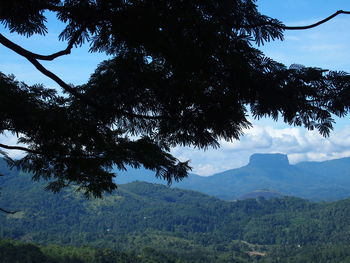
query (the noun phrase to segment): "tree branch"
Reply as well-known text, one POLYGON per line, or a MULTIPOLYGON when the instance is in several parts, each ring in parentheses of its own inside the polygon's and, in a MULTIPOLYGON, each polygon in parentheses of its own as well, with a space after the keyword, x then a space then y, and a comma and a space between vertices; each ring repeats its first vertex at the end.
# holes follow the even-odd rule
POLYGON ((53 12, 62 12, 71 11, 71 8, 67 8, 66 6, 60 5, 48 4, 44 6, 43 7, 43 8, 53 12))
POLYGON ((350 14, 350 11, 348 11, 338 10, 338 11, 329 16, 328 17, 313 24, 304 26, 287 26, 278 24, 271 22, 262 23, 258 24, 250 25, 244 25, 240 27, 242 28, 248 28, 246 29, 252 28, 270 25, 276 27, 280 28, 284 30, 304 30, 316 27, 332 19, 340 14, 350 14))
POLYGON ((65 55, 67 55, 71 53, 71 48, 72 50, 73 46, 78 39, 81 34, 84 30, 82 27, 81 29, 76 32, 70 40, 68 45, 67 48, 61 51, 54 53, 50 55, 42 55, 30 52, 31 51, 27 51, 31 56, 39 60, 42 60, 51 61, 58 57, 65 55))
POLYGON ((12 150, 19 150, 24 151, 35 154, 41 154, 38 152, 24 147, 18 146, 11 146, 5 145, 0 143, 0 147, 5 149, 12 150))
MULTIPOLYGON (((97 104, 82 94, 78 92, 73 88, 52 72, 48 70, 35 58, 35 54, 27 50, 7 39, 4 35, 0 34, 0 43, 20 55, 26 58, 30 62, 43 74, 53 80, 64 90, 75 97, 79 99, 87 105, 94 107, 96 109, 104 111, 105 110, 109 110, 97 104)), ((123 111, 114 111, 122 115, 133 118, 154 119, 152 120, 164 118, 161 116, 153 116, 137 114, 132 113, 123 111)))
POLYGON ((285 30, 303 30, 313 28, 318 26, 332 19, 340 14, 350 14, 350 11, 348 11, 338 10, 338 11, 329 16, 328 17, 313 24, 304 26, 281 26, 279 27, 285 30))
POLYGON ((20 211, 9 211, 2 208, 0 208, 0 211, 8 214, 14 214, 20 211))
POLYGON ((51 61, 58 57, 70 54, 73 47, 73 46, 78 39, 80 35, 83 31, 83 29, 81 29, 76 32, 69 42, 69 43, 66 49, 57 52, 50 55, 43 55, 34 53, 23 48, 6 38, 1 34, 0 35, 1 43, 5 46, 10 48, 9 46, 13 47, 11 49, 21 50, 23 56, 25 55, 31 57, 35 59, 42 60, 51 61))
POLYGON ((58 84, 66 91, 71 94, 81 99, 83 99, 81 95, 77 91, 67 84, 56 75, 48 70, 43 66, 36 60, 35 56, 32 56, 33 53, 26 50, 25 49, 6 38, 4 35, 0 34, 0 43, 20 55, 24 57, 30 62, 42 73, 48 77, 53 80, 58 84))

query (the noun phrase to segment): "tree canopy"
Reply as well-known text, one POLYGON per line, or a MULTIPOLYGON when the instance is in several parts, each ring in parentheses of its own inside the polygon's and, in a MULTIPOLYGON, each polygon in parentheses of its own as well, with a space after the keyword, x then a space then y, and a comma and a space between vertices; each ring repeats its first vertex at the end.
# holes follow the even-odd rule
MULTIPOLYGON (((48 188, 57 191, 68 184, 75 183, 87 194, 99 196, 104 192, 115 189, 113 167, 121 168, 143 166, 156 172, 156 176, 162 177, 170 182, 184 178, 190 169, 188 162, 181 162, 169 153, 171 148, 177 145, 202 148, 219 147, 219 139, 232 140, 239 139, 244 129, 252 126, 246 117, 249 111, 254 118, 269 116, 276 120, 280 119, 289 124, 317 130, 326 137, 332 129, 332 114, 342 117, 348 113, 350 104, 350 76, 346 73, 294 65, 288 67, 265 56, 254 44, 260 45, 277 39, 283 40, 283 31, 292 28, 284 26, 282 22, 259 13, 254 0, 204 0, 198 1, 166 0, 14 0, 0 2, 0 22, 13 33, 31 37, 35 34, 45 35, 48 31, 46 24, 46 17, 49 11, 55 13, 58 20, 66 24, 58 39, 67 42, 67 48, 49 55, 37 54, 23 48, 0 33, 0 43, 28 60, 39 71, 56 82, 64 93, 39 85, 28 85, 11 75, 0 74, 0 133, 9 132, 18 135, 18 143, 25 146, 0 144, 3 150, 22 149, 26 154, 22 159, 10 162, 20 168, 34 173, 34 179, 51 178, 48 188), (72 48, 80 46, 88 42, 91 52, 104 52, 112 58, 101 62, 86 84, 75 86, 66 83, 63 76, 58 76, 43 66, 40 61, 50 61, 65 55, 69 55, 72 48)), ((335 15, 346 12, 338 11, 335 15)))

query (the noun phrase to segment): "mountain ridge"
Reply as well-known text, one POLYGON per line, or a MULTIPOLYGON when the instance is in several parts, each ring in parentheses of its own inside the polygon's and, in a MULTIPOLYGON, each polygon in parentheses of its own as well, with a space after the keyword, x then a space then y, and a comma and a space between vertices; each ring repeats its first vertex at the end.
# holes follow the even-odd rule
MULTIPOLYGON (((189 176, 182 181, 178 182, 173 182, 172 187, 197 191, 226 200, 235 200, 244 195, 259 189, 272 189, 284 195, 290 196, 294 196, 315 201, 331 201, 344 199, 350 196, 350 157, 343 158, 319 162, 303 162, 295 164, 290 164, 286 155, 285 154, 255 154, 251 156, 248 164, 242 167, 228 170, 205 177, 194 174, 189 174, 189 176)), ((135 181, 142 181, 167 185, 166 181, 155 177, 155 172, 142 168, 138 170, 134 169, 128 169, 128 171, 115 171, 117 175, 115 180, 118 185, 128 183, 135 181)), ((4 160, 0 160, 0 174, 5 174, 4 178, 8 175, 17 173, 20 171, 8 169, 4 160)))
POLYGON ((70 187, 56 194, 42 190, 46 182, 32 182, 29 175, 14 175, 4 180, 0 177, 0 184, 3 188, 3 193, 0 200, 0 206, 6 205, 21 211, 15 215, 0 214, 0 237, 6 237, 18 239, 24 241, 32 240, 36 242, 43 243, 53 240, 59 244, 70 245, 79 245, 83 241, 94 246, 100 246, 101 239, 111 248, 124 245, 122 240, 126 237, 131 237, 136 233, 159 233, 163 236, 189 238, 194 242, 203 245, 209 242, 229 244, 233 240, 243 240, 251 243, 272 245, 278 243, 288 242, 292 244, 316 244, 320 242, 343 242, 348 243, 350 239, 350 232, 347 219, 350 215, 350 199, 327 203, 315 203, 303 199, 292 197, 275 198, 267 200, 262 198, 231 202, 222 200, 197 192, 143 182, 137 182, 121 185, 118 190, 102 199, 85 199, 83 194, 70 187), (330 233, 325 235, 321 233, 330 233))
MULTIPOLYGON (((260 189, 273 189, 284 195, 289 195, 316 201, 330 201, 343 199, 350 196, 350 157, 319 162, 303 162, 295 164, 290 164, 287 155, 277 153, 275 154, 253 154, 248 164, 242 167, 228 170, 208 176, 200 176, 195 174, 191 174, 182 181, 173 183, 173 187, 198 191, 227 200, 234 200, 247 193, 260 189)), ((134 181, 134 178, 140 181, 165 184, 161 179, 154 179, 152 171, 139 170, 130 170, 132 171, 121 173, 116 180, 117 183, 128 183, 134 181)))
MULTIPOLYGON (((309 260, 289 262, 328 262, 329 256, 334 257, 334 252, 342 248, 347 252, 350 239, 350 231, 347 220, 350 216, 350 199, 327 203, 316 203, 293 197, 274 198, 267 200, 262 198, 231 202, 222 200, 197 192, 143 182, 136 182, 122 185, 113 193, 105 196, 101 199, 87 199, 73 188, 68 187, 56 194, 43 190, 46 181, 33 182, 28 174, 11 174, 0 178, 0 186, 3 190, 0 200, 0 207, 7 206, 21 211, 13 215, 0 213, 0 238, 12 238, 25 243, 50 244, 81 247, 86 246, 122 251, 136 251, 136 256, 145 249, 173 257, 175 259, 188 258, 190 262, 218 262, 223 263, 234 262, 278 262, 271 259, 290 257, 292 261, 295 253, 310 253, 310 249, 316 254, 325 247, 332 248, 325 257, 328 261, 320 261, 311 255, 309 260), (260 253, 261 259, 250 253, 260 253)), ((348 253, 337 256, 337 261, 330 262, 346 262, 348 253), (339 257, 346 261, 339 261, 339 257)), ((151 259, 145 262, 166 262, 163 255, 158 261, 151 259)), ((4 251, 0 243, 0 251, 4 251)), ((76 260, 70 262, 82 262, 76 260)))

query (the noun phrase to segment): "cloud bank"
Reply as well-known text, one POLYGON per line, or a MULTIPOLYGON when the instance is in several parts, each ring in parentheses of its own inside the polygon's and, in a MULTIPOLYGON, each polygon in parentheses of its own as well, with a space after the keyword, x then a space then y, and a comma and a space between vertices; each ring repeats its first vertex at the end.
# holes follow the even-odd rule
POLYGON ((289 159, 290 163, 296 163, 304 161, 321 161, 346 157, 350 156, 350 125, 339 130, 332 132, 330 137, 326 138, 322 137, 317 131, 308 131, 304 129, 293 127, 278 128, 270 126, 254 125, 254 127, 245 131, 245 135, 241 137, 241 140, 231 142, 221 141, 221 149, 210 149, 206 151, 193 149, 188 147, 177 147, 173 149, 173 154, 181 160, 191 160, 190 164, 193 168, 193 172, 203 176, 211 175, 218 172, 243 166, 247 164, 251 155, 255 153, 280 153, 287 154, 289 159))
MULTIPOLYGON (((322 161, 346 157, 350 157, 350 126, 345 126, 332 132, 330 136, 326 138, 321 136, 317 131, 309 131, 301 128, 293 127, 289 127, 280 123, 275 126, 267 125, 264 122, 259 125, 253 123, 253 128, 245 131, 245 135, 239 140, 230 142, 224 141, 220 141, 221 147, 217 149, 200 150, 188 147, 176 147, 172 149, 172 153, 178 158, 183 161, 190 160, 190 164, 193 169, 192 172, 201 175, 206 176, 223 171, 243 166, 248 164, 250 156, 255 153, 280 153, 287 154, 290 162, 292 164, 304 161, 322 161)), ((11 145, 16 145, 17 138, 10 134, 0 135, 0 143, 11 145)), ((7 151, 11 157, 16 158, 23 157, 23 152, 19 151, 7 151)))

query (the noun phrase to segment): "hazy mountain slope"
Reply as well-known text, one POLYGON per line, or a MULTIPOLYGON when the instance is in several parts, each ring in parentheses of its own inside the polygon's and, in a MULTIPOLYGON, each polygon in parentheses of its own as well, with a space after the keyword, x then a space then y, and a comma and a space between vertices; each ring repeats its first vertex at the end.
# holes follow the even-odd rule
MULTIPOLYGON (((323 176, 322 178, 315 172, 309 170, 305 170, 301 167, 289 164, 287 156, 279 154, 256 154, 252 156, 248 165, 237 169, 230 170, 207 177, 195 177, 190 180, 184 181, 176 186, 199 191, 225 199, 236 199, 240 196, 258 189, 269 189, 278 191, 285 195, 290 195, 315 200, 332 200, 344 198, 350 195, 350 184, 341 184, 337 189, 335 197, 334 194, 334 184, 330 184, 329 181, 340 176, 336 170, 327 177, 323 176)), ((350 161, 348 165, 350 169, 350 161)))
MULTIPOLYGON (((290 195, 317 201, 323 200, 328 201, 338 200, 350 197, 350 158, 345 158, 322 162, 305 162, 294 165, 290 165, 286 155, 278 154, 255 154, 251 156, 249 164, 243 167, 222 172, 206 177, 191 174, 181 182, 173 183, 172 187, 198 191, 227 200, 235 200, 248 193, 261 189, 265 189, 279 192, 283 195, 290 195)), ((155 173, 151 171, 142 168, 138 170, 134 169, 128 169, 128 171, 117 171, 116 181, 118 185, 136 181, 144 181, 152 183, 167 184, 164 180, 154 177, 155 173)), ((16 170, 9 171, 6 167, 4 161, 0 159, 0 174, 18 174, 16 170)))
MULTIPOLYGON (((276 190, 286 195, 291 195, 314 200, 333 200, 342 199, 350 196, 350 158, 321 162, 306 163, 298 165, 290 165, 286 156, 278 154, 256 154, 251 156, 249 164, 241 168, 231 170, 218 174, 212 175, 211 183, 219 184, 226 187, 226 189, 221 189, 221 197, 216 192, 211 194, 227 199, 232 198, 236 198, 238 194, 243 194, 258 189, 269 189, 276 190), (229 188, 236 186, 235 191, 231 191, 231 197, 229 188), (223 193, 227 194, 224 197, 223 193)), ((212 185, 210 189, 216 189, 212 185)), ((200 190, 204 192, 208 192, 204 189, 200 190)))
POLYGON ((8 166, 7 162, 2 158, 0 158, 0 176, 5 176, 14 175, 18 174, 18 170, 16 169, 10 169, 8 166))
POLYGON ((142 181, 152 183, 162 184, 166 184, 166 181, 160 178, 156 178, 155 176, 155 172, 150 170, 148 170, 142 167, 139 169, 135 169, 128 167, 127 166, 128 170, 127 171, 119 170, 114 170, 117 175, 115 179, 115 181, 118 185, 120 184, 124 184, 136 181, 142 181))
MULTIPOLYGON (((350 158, 346 158, 322 162, 306 162, 295 165, 290 165, 286 155, 278 154, 255 154, 251 156, 249 164, 243 167, 222 172, 206 177, 191 174, 181 182, 172 184, 175 187, 198 191, 227 200, 234 200, 247 193, 260 189, 267 189, 277 191, 284 195, 290 195, 317 201, 324 200, 328 201, 344 199, 350 196, 350 158)), ((123 173, 117 178, 117 182, 124 183, 136 180, 142 181, 164 183, 161 179, 156 182, 150 171, 144 170, 132 170, 123 173)))
POLYGON ((260 189, 261 190, 256 190, 245 194, 239 197, 238 199, 241 200, 251 199, 262 198, 268 199, 275 198, 281 198, 284 196, 280 194, 280 193, 276 191, 260 189))

